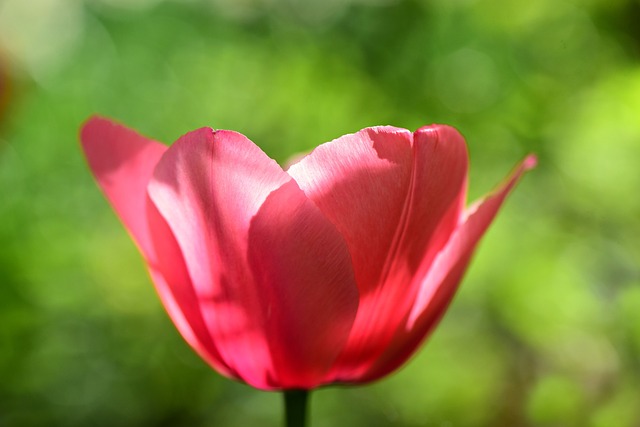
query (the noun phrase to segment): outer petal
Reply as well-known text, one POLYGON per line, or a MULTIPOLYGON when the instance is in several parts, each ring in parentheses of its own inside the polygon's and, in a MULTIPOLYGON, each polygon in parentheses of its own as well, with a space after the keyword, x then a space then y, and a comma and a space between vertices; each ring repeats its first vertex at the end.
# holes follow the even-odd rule
POLYGON ((118 215, 138 245, 148 265, 150 273, 165 307, 181 334, 196 350, 200 355, 223 374, 233 376, 229 370, 222 362, 205 326, 192 290, 191 281, 184 266, 184 260, 172 234, 149 200, 147 194, 147 186, 158 162, 167 149, 165 145, 148 139, 125 127, 100 117, 93 117, 86 122, 81 131, 81 142, 90 167, 103 191, 118 215))
POLYGON ((186 135, 171 147, 157 167, 149 187, 149 195, 175 236, 184 257, 205 322, 226 364, 244 380, 255 387, 266 389, 318 386, 345 340, 358 303, 357 292, 350 268, 347 249, 339 234, 282 169, 244 136, 233 132, 202 129, 186 135))
POLYGON ((320 147, 288 170, 301 187, 345 237, 352 256, 358 285, 362 295, 360 308, 347 345, 334 367, 333 380, 350 381, 365 374, 377 359, 400 328, 418 290, 417 286, 411 286, 413 277, 423 264, 429 264, 458 223, 466 191, 467 155, 464 140, 454 129, 444 126, 432 126, 420 129, 413 136, 405 130, 387 127, 366 129, 356 134, 346 136, 320 147))
POLYGON ((146 258, 152 257, 153 251, 149 226, 147 221, 146 192, 147 185, 159 160, 167 149, 165 145, 146 138, 133 131, 106 119, 95 116, 87 121, 82 128, 80 138, 89 165, 99 185, 122 221, 135 240, 146 258))
POLYGON ((525 171, 536 166, 536 156, 528 156, 500 186, 490 194, 467 209, 464 221, 455 232, 447 244, 437 256, 427 274, 420 279, 421 289, 413 309, 408 317, 404 333, 397 336, 372 370, 361 380, 370 381, 379 378, 393 371, 405 362, 439 321, 452 299, 474 251, 477 244, 491 223, 505 199, 525 171))

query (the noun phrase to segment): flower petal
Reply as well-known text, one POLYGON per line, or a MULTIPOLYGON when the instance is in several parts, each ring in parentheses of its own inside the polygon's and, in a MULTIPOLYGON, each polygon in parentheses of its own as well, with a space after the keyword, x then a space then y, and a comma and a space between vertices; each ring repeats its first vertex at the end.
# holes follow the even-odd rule
POLYGON ((124 224, 135 240, 145 259, 155 286, 169 315, 185 340, 207 361, 219 371, 228 376, 234 376, 221 360, 204 324, 187 274, 183 258, 173 236, 147 195, 147 187, 156 166, 168 147, 158 142, 150 140, 127 128, 104 118, 92 117, 84 125, 81 132, 81 142, 90 167, 103 191, 124 224))
POLYGON ((472 205, 466 211, 464 221, 443 250, 422 283, 421 291, 416 301, 409 320, 409 327, 413 326, 417 319, 427 307, 432 296, 437 291, 437 285, 462 258, 472 253, 480 239, 490 225, 506 197, 513 188, 524 172, 536 166, 536 160, 534 156, 529 156, 518 165, 518 166, 499 188, 472 205))
POLYGON ((151 257, 153 252, 149 227, 147 222, 146 189, 157 163, 167 149, 165 145, 146 138, 127 128, 104 118, 94 116, 87 121, 82 128, 80 137, 82 146, 89 165, 101 189, 147 259, 151 257))
POLYGON ((308 197, 314 202, 345 238, 352 257, 358 286, 362 295, 368 294, 376 288, 401 216, 409 185, 412 154, 411 149, 411 134, 407 130, 390 127, 378 127, 363 130, 355 134, 345 136, 317 148, 299 162, 291 166, 288 171, 308 197))
POLYGON ((398 368, 415 350, 439 321, 452 299, 478 243, 495 217, 506 197, 516 184, 525 171, 529 170, 537 165, 535 156, 528 156, 498 188, 468 208, 465 215, 465 220, 452 235, 447 244, 437 256, 426 275, 419 278, 421 289, 411 313, 407 318, 406 328, 403 334, 398 334, 385 353, 363 380, 370 381, 381 377, 398 368))
POLYGON ((467 156, 464 140, 454 129, 444 126, 431 126, 420 129, 412 136, 408 131, 389 127, 367 129, 321 146, 289 170, 304 191, 336 225, 345 238, 352 256, 361 297, 361 304, 345 350, 337 361, 333 373, 336 381, 350 381, 364 374, 384 351, 396 332, 403 327, 404 314, 409 311, 418 289, 417 285, 411 287, 413 275, 425 264, 431 262, 459 221, 466 192, 467 156))
POLYGON ((159 295, 166 310, 183 338, 202 358, 220 373, 231 378, 239 379, 238 374, 231 369, 223 360, 204 320, 203 314, 182 254, 175 237, 151 200, 147 200, 149 204, 148 216, 154 245, 155 257, 148 265, 149 271, 159 295))
POLYGON ((173 145, 158 165, 149 187, 149 195, 175 236, 184 258, 206 324, 226 364, 245 381, 257 388, 270 389, 293 386, 300 387, 317 385, 323 372, 307 372, 309 362, 291 360, 301 354, 308 358, 315 351, 314 363, 329 365, 337 353, 336 345, 346 340, 348 326, 342 324, 334 330, 344 335, 329 337, 323 329, 332 321, 328 316, 336 316, 337 323, 348 323, 357 307, 357 290, 350 276, 348 252, 339 235, 284 171, 247 138, 235 132, 202 129, 186 135, 173 145), (323 244, 336 255, 334 260, 308 256, 324 249, 323 244), (330 288, 326 295, 321 295, 323 285, 330 288), (327 350, 318 344, 331 345, 327 350))
POLYGON ((249 236, 249 260, 261 301, 274 306, 267 309, 264 328, 268 337, 274 363, 277 369, 278 382, 282 388, 296 388, 309 389, 326 382, 326 374, 346 342, 357 311, 359 297, 349 254, 346 244, 333 225, 324 218, 316 206, 306 198, 295 182, 292 180, 270 194, 252 221, 249 236))

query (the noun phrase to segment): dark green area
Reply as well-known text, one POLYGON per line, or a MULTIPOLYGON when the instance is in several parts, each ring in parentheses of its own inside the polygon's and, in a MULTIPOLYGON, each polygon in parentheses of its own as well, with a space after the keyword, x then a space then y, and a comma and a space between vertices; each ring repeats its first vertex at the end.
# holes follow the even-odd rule
POLYGON ((413 129, 436 122, 454 125, 467 137, 471 159, 470 199, 489 191, 527 152, 538 153, 540 166, 523 180, 488 233, 448 314, 418 355, 402 371, 369 387, 321 389, 312 396, 312 426, 505 426, 637 427, 640 423, 640 61, 640 3, 636 0, 538 1, 485 0, 250 0, 132 1, 0 0, 0 45, 6 53, 0 67, 11 70, 9 101, 0 118, 0 427, 111 426, 278 426, 282 420, 281 395, 260 392, 219 377, 186 346, 164 313, 136 249, 97 188, 80 153, 77 136, 81 123, 93 112, 112 117, 149 136, 168 143, 201 125, 243 132, 278 161, 365 126, 387 124, 413 129))

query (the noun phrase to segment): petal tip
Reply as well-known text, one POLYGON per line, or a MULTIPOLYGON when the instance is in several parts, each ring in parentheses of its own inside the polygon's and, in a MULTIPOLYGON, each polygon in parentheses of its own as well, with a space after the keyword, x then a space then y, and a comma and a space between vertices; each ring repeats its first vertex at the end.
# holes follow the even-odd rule
POLYGON ((97 136, 104 132, 104 130, 110 127, 118 126, 118 123, 103 116, 96 114, 92 114, 81 125, 79 133, 79 139, 82 146, 87 150, 87 146, 91 144, 98 139, 97 136))
POLYGON ((536 167, 538 163, 538 159, 536 155, 535 154, 531 154, 527 156, 523 162, 524 170, 527 171, 532 169, 536 167))
POLYGON ((459 132, 453 127, 448 125, 440 124, 429 124, 431 125, 426 125, 419 128, 413 133, 417 134, 421 134, 436 133, 440 131, 452 130, 456 132, 459 132))
POLYGON ((432 134, 437 132, 439 125, 433 124, 429 125, 426 125, 419 128, 414 132, 414 136, 421 135, 427 135, 432 134))
POLYGON ((81 124, 81 129, 85 129, 85 128, 97 125, 104 124, 111 124, 115 123, 114 121, 110 119, 99 114, 92 114, 81 124))
POLYGON ((97 125, 105 119, 97 115, 93 114, 83 121, 80 127, 79 135, 81 143, 85 142, 87 134, 90 132, 93 127, 97 125))
POLYGON ((466 151, 466 144, 464 136, 455 128, 451 126, 442 124, 433 124, 419 127, 414 133, 414 141, 425 141, 423 142, 431 141, 437 143, 441 141, 455 141, 460 147, 464 146, 466 151))

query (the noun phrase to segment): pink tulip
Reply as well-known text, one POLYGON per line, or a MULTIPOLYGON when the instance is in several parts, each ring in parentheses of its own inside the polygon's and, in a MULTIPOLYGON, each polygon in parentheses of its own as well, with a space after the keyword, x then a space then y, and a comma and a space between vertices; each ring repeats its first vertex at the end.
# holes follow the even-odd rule
POLYGON ((456 290, 478 242, 522 173, 535 166, 536 158, 529 155, 495 191, 465 209, 468 157, 465 142, 456 129, 441 125, 425 126, 414 132, 387 126, 368 128, 322 145, 285 171, 245 136, 232 131, 204 128, 188 133, 169 148, 108 120, 94 116, 82 128, 81 141, 92 172, 113 207, 139 247, 164 306, 183 337, 207 363, 222 374, 265 390, 309 389, 332 383, 362 383, 375 380, 399 368, 413 353, 442 317, 456 290))

